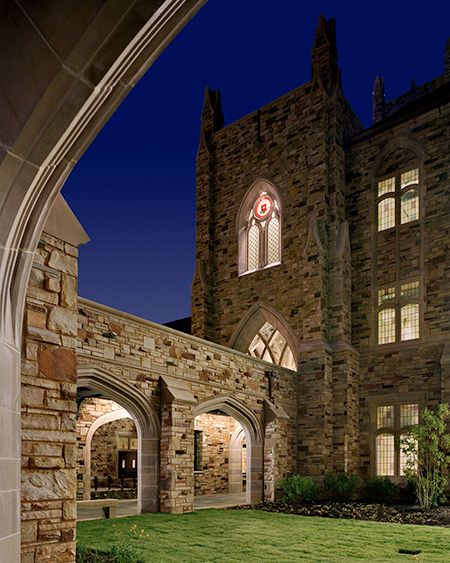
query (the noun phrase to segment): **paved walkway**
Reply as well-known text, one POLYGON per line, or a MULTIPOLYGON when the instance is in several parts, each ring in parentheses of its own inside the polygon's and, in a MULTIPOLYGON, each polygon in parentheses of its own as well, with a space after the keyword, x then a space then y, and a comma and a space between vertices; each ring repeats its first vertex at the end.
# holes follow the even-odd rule
POLYGON ((210 495, 203 495, 194 497, 194 510, 209 508, 223 508, 245 504, 246 504, 246 492, 242 493, 234 493, 210 495))
MULTIPOLYGON (((77 505, 77 521, 101 519, 104 517, 102 509, 99 507, 90 508, 83 506, 77 505)), ((133 515, 137 514, 137 500, 133 499, 129 500, 120 500, 117 509, 117 516, 120 517, 133 515)))
MULTIPOLYGON (((209 508, 225 508, 239 505, 246 504, 246 493, 237 493, 233 494, 225 494, 194 496, 194 509, 197 510, 209 508)), ((90 508, 78 505, 77 521, 103 519, 103 510, 99 507, 90 508)), ((121 500, 117 508, 117 516, 120 517, 133 515, 137 514, 137 499, 121 500)))

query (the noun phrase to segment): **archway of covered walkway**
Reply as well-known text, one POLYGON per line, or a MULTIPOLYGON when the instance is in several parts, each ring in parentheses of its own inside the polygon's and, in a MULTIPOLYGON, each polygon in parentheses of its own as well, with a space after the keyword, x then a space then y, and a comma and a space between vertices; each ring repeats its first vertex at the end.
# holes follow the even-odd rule
POLYGON ((67 0, 40 2, 8 0, 0 5, 0 33, 2 90, 0 94, 0 366, 0 425, 2 432, 0 443, 0 505, 2 509, 2 525, 0 529, 0 561, 20 562, 20 364, 24 301, 34 254, 41 233, 56 197, 74 166, 111 114, 180 29, 186 24, 206 0, 167 0, 118 2, 114 0, 77 3, 74 14, 74 3, 67 0))

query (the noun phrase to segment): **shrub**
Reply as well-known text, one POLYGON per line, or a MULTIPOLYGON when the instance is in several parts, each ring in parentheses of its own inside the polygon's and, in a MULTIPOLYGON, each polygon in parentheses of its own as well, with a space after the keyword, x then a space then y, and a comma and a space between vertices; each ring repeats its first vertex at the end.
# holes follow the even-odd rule
POLYGON ((306 504, 313 503, 318 497, 320 490, 320 486, 310 477, 303 477, 299 475, 292 475, 282 480, 280 484, 284 494, 283 501, 289 504, 306 504))
POLYGON ((371 502, 387 504, 391 504, 395 503, 399 496, 400 492, 399 486, 391 481, 389 477, 373 476, 367 482, 365 486, 364 495, 366 499, 371 502))
POLYGON ((446 423, 445 419, 449 413, 449 408, 447 404, 439 404, 434 412, 425 408, 422 414, 420 423, 409 430, 409 436, 401 442, 401 447, 406 459, 405 476, 414 485, 417 499, 421 507, 427 509, 445 500, 444 492, 447 482, 447 473, 450 460, 448 453, 450 446, 450 436, 446 431, 446 423))
POLYGON ((330 472, 325 475, 323 482, 323 492, 326 499, 338 502, 347 502, 351 501, 358 485, 359 480, 357 476, 355 475, 343 472, 330 472))

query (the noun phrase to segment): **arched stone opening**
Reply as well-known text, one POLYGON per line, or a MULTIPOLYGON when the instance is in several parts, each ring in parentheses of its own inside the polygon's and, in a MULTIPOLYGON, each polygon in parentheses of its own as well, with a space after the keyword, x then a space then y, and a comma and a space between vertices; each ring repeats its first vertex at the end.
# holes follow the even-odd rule
POLYGON ((0 398, 0 425, 8 439, 0 439, 1 472, 5 477, 0 480, 0 502, 4 524, 0 530, 0 560, 18 561, 20 557, 20 427, 20 367, 24 301, 36 246, 53 204, 69 173, 113 112, 165 47, 207 0, 160 0, 146 4, 127 5, 114 2, 86 3, 78 7, 77 18, 73 18, 73 9, 67 3, 51 2, 44 8, 34 3, 20 6, 13 2, 2 5, 0 23, 0 44, 4 53, 2 72, 3 96, 0 161, 0 366, 0 384, 2 391, 0 398))
POLYGON ((235 420, 239 424, 235 430, 234 443, 234 455, 236 455, 238 440, 238 436, 242 447, 242 442, 245 438, 246 448, 246 481, 245 502, 249 504, 254 504, 262 501, 263 489, 263 431, 260 423, 254 412, 234 398, 227 396, 218 396, 200 404, 194 411, 194 418, 206 413, 224 413, 235 420))
MULTIPOLYGON (((82 481, 83 490, 82 498, 86 500, 91 499, 92 489, 92 460, 93 456, 92 451, 94 437, 98 437, 96 433, 100 428, 104 429, 105 426, 111 426, 111 424, 117 421, 122 421, 126 419, 132 421, 132 418, 126 409, 120 408, 117 410, 113 410, 100 416, 90 425, 86 435, 84 438, 83 451, 82 481)), ((113 444, 114 448, 113 454, 117 454, 118 446, 117 444, 113 444)), ((77 434, 83 434, 79 430, 77 422, 77 434)), ((110 429, 108 429, 107 435, 110 434, 110 429)), ((111 401, 115 405, 117 404, 111 401)))
POLYGON ((160 433, 158 417, 153 407, 144 395, 119 378, 97 367, 89 366, 79 366, 78 371, 78 378, 77 385, 81 397, 95 394, 114 401, 123 407, 131 416, 136 426, 138 443, 137 476, 138 474, 137 487, 138 513, 145 512, 157 512, 159 508, 159 437, 160 433))
POLYGON ((259 301, 252 306, 247 313, 241 320, 236 329, 229 342, 228 347, 253 355, 250 349, 255 340, 256 335, 267 328, 270 334, 269 339, 278 336, 280 341, 279 348, 279 357, 269 352, 267 343, 261 337, 261 346, 267 350, 266 356, 256 356, 271 362, 296 371, 298 363, 298 353, 299 347, 298 340, 281 314, 268 304, 259 301))
POLYGON ((231 437, 229 447, 229 490, 231 494, 237 494, 245 492, 247 483, 247 447, 244 429, 241 427, 235 430, 231 437), (244 481, 244 475, 245 477, 245 484, 244 481))

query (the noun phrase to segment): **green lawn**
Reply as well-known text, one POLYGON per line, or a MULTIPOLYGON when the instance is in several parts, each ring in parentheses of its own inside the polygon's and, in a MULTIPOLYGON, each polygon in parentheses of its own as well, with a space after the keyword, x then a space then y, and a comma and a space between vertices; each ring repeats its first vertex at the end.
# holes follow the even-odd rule
POLYGON ((106 549, 116 542, 132 546, 143 561, 150 562, 198 563, 203 562, 272 562, 276 563, 304 561, 311 563, 322 563, 361 561, 380 562, 396 561, 450 562, 450 529, 444 528, 381 523, 362 521, 328 519, 252 511, 212 510, 204 510, 184 515, 150 514, 112 520, 79 522, 77 530, 79 544, 106 549), (423 550, 419 556, 403 555, 398 553, 399 548, 423 550))

